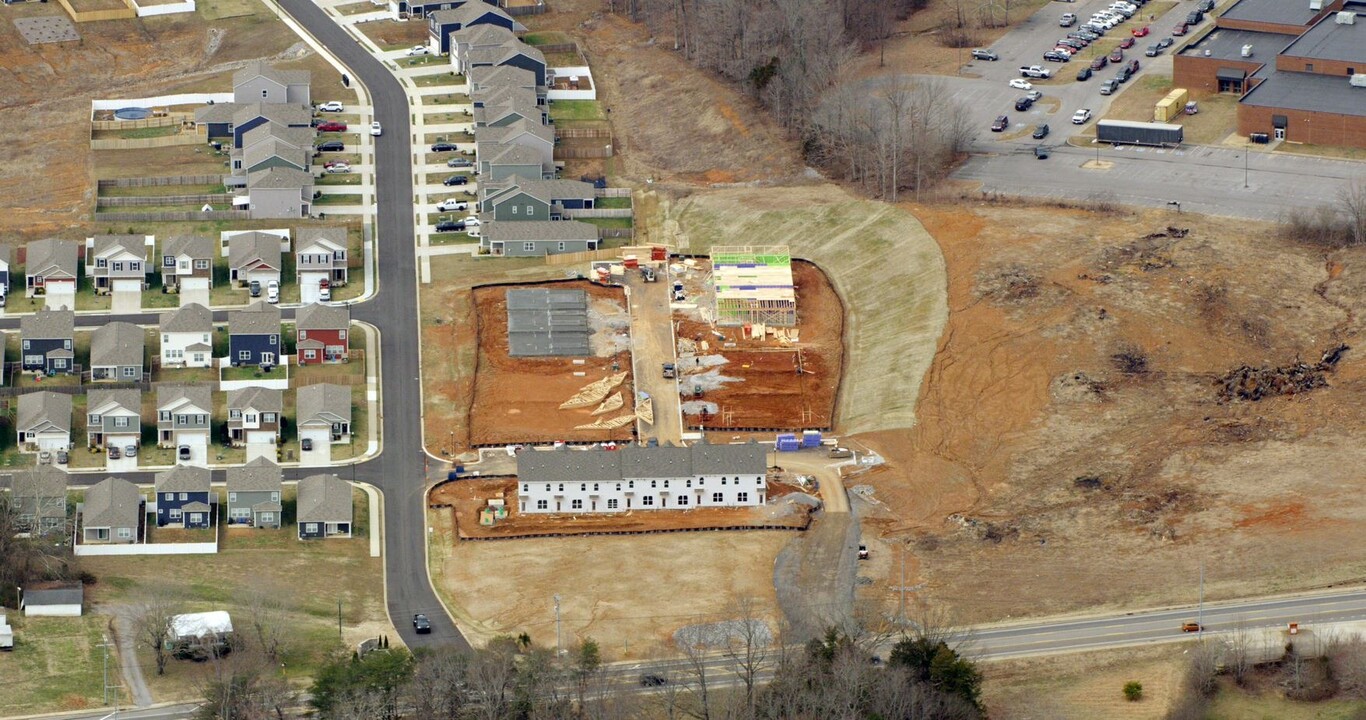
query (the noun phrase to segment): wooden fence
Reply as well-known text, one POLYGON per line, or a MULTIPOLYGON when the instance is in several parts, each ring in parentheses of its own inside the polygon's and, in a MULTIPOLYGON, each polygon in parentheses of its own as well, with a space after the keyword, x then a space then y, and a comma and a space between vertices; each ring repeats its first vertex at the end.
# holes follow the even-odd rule
POLYGON ((203 220, 250 220, 250 211, 233 211, 192 211, 113 213, 96 212, 93 217, 96 222, 188 222, 203 220))
POLYGON ((517 16, 533 15, 546 13, 548 9, 544 2, 539 2, 535 5, 510 6, 503 8, 508 15, 516 17, 517 16))
POLYGON ((629 208, 596 208, 594 209, 563 209, 562 214, 569 219, 596 218, 629 218, 633 217, 633 211, 629 208))
POLYGON ((124 130, 174 126, 193 121, 194 117, 191 113, 176 112, 160 116, 151 117, 140 120, 92 120, 92 130, 124 130))
POLYGON ((600 239, 619 238, 634 238, 634 230, 631 228, 600 228, 598 229, 600 239))
POLYGON ((194 133, 178 133, 180 134, 149 138, 127 139, 91 139, 90 146, 92 150, 108 150, 141 149, 176 146, 195 145, 203 143, 203 138, 194 133))
POLYGON ((222 184, 224 177, 220 175, 193 175, 191 176, 170 176, 103 179, 97 182, 98 189, 104 189, 110 187, 153 187, 183 185, 213 185, 222 184))
POLYGON ((596 197, 631 197, 633 193, 632 188, 609 187, 607 188, 597 188, 595 193, 596 197))
POLYGON ((147 197, 97 197, 97 207, 157 206, 200 204, 209 203, 214 204, 231 203, 233 196, 229 194, 196 194, 192 195, 174 195, 147 197))
POLYGON ((558 43, 541 45, 535 46, 538 50, 544 54, 553 53, 579 53, 579 49, 577 43, 572 42, 568 43, 558 43))
POLYGON ((58 0, 59 4, 66 10, 73 20, 78 23, 122 19, 132 19, 137 17, 136 8, 129 3, 126 8, 85 11, 76 11, 68 0, 58 0))
POLYGON ((556 147, 554 150, 554 155, 556 159, 590 159, 607 158, 613 156, 612 146, 609 144, 598 147, 556 147))
POLYGON ((563 139, 598 138, 605 138, 610 140, 613 136, 610 127, 584 127, 580 126, 570 127, 566 127, 559 125, 555 125, 555 131, 557 136, 563 139))
POLYGON ((621 253, 620 249, 615 248, 569 253, 551 254, 545 256, 545 264, 554 266, 580 264, 598 260, 606 260, 618 258, 621 253))

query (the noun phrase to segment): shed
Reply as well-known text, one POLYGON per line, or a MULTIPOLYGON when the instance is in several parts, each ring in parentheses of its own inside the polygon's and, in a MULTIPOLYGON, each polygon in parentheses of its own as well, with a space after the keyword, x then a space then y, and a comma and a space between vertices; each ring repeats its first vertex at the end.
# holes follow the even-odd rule
POLYGON ((50 583, 23 589, 20 605, 26 617, 38 616, 51 617, 80 617, 83 613, 83 586, 78 583, 50 583))

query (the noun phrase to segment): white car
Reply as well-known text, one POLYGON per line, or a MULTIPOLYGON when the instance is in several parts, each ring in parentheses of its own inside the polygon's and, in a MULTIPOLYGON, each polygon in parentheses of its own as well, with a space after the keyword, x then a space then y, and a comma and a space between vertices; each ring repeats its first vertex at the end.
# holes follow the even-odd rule
POLYGON ((381 122, 375 121, 370 124, 370 136, 378 137, 382 135, 382 131, 381 122))
POLYGON ((319 287, 318 300, 322 302, 330 301, 331 297, 330 288, 330 282, 326 279, 320 280, 319 287))
POLYGON ((478 227, 481 225, 481 222, 477 216, 470 216, 464 219, 467 228, 478 227))
POLYGON ((338 101, 329 101, 318 106, 318 111, 323 112, 344 112, 344 105, 338 101))
POLYGON ((1071 122, 1078 125, 1084 124, 1090 120, 1092 115, 1091 110, 1083 108, 1076 111, 1072 117, 1071 122))
POLYGON ((274 280, 270 280, 267 284, 267 302, 271 304, 277 304, 279 301, 279 295, 280 287, 278 281, 274 280))
POLYGON ((1009 81, 1009 87, 1024 90, 1031 90, 1033 87, 1031 83, 1022 78, 1016 78, 1009 81))
POLYGON ((407 56, 419 56, 426 55, 430 52, 426 45, 415 45, 406 52, 407 56))
POLYGON ((325 172, 329 174, 339 174, 350 173, 351 169, 348 164, 341 162, 337 162, 326 168, 325 172))
POLYGON ((464 200, 460 200, 455 198, 448 198, 437 204, 437 210, 442 212, 461 211, 468 209, 468 202, 464 200))

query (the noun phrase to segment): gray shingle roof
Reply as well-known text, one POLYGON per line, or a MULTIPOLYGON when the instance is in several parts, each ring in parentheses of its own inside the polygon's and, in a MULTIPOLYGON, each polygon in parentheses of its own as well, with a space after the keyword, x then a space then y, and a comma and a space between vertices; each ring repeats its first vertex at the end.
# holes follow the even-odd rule
POLYGON ((143 497, 137 487, 127 481, 117 478, 109 477, 86 490, 82 513, 82 524, 88 528, 137 527, 143 497))
POLYGON ((180 465, 170 470, 155 474, 155 489, 157 493, 168 492, 202 493, 210 491, 211 477, 211 471, 207 468, 190 465, 180 465))
POLYGON ((65 472, 51 465, 39 465, 30 470, 15 473, 13 479, 12 494, 15 499, 26 498, 65 498, 68 478, 65 472))
POLYGON ((195 122, 201 124, 216 124, 232 122, 236 112, 242 108, 245 104, 230 103, 217 103, 200 106, 195 111, 195 122))
POLYGON ((229 238, 229 268, 241 268, 249 264, 263 262, 273 268, 281 268, 281 238, 277 235, 254 231, 235 235, 229 238))
POLYGON ((352 402, 351 388, 347 386, 324 383, 299 387, 296 392, 297 425, 301 427, 307 424, 321 423, 329 426, 334 422, 351 422, 352 402))
MULTIPOLYGON (((303 170, 310 167, 312 147, 297 147, 277 138, 272 138, 263 142, 259 142, 245 149, 242 154, 242 168, 251 168, 274 158, 279 158, 293 165, 293 169, 303 170)), ((257 173, 249 173, 249 179, 257 173)), ((255 187, 263 187, 258 183, 255 187)), ((279 169, 292 169, 290 168, 275 168, 279 169)))
POLYGON ((229 391, 227 399, 229 410, 235 409, 239 410, 252 409, 262 412, 270 412, 281 413, 283 406, 283 392, 278 389, 257 387, 253 386, 237 390, 229 391))
POLYGON ((648 447, 629 445, 617 451, 609 451, 598 448, 571 450, 565 447, 552 451, 523 450, 517 457, 517 474, 519 479, 531 482, 614 482, 630 478, 646 478, 711 476, 764 475, 767 467, 765 446, 752 442, 747 444, 715 445, 700 443, 684 448, 666 446, 648 447))
POLYGON ((83 586, 77 582, 66 586, 37 589, 26 589, 23 593, 23 603, 28 606, 82 605, 84 598, 83 586))
POLYGON ((517 39, 514 43, 506 43, 499 48, 503 51, 496 61, 500 63, 505 61, 519 54, 524 55, 537 61, 543 65, 545 64, 544 55, 540 50, 517 39))
POLYGON ((579 241, 596 240, 599 236, 597 226, 578 221, 497 221, 482 227, 482 235, 490 241, 516 242, 521 241, 579 241))
POLYGON ((691 451, 688 447, 677 447, 665 445, 657 447, 644 447, 637 445, 626 445, 618 451, 621 455, 621 473, 624 478, 662 478, 685 477, 692 475, 691 451))
POLYGON ((30 242, 27 246, 25 267, 27 275, 32 276, 40 275, 49 276, 59 272, 75 278, 79 271, 78 244, 72 241, 49 238, 30 242))
POLYGON ((323 330, 346 329, 350 322, 349 308, 317 303, 311 303, 296 310, 296 328, 306 330, 323 330))
POLYGON ((292 168, 273 167, 268 169, 254 172, 248 174, 248 188, 253 189, 283 189, 313 187, 314 179, 310 173, 292 168))
POLYGON ((297 522, 350 522, 353 511, 351 484, 331 474, 319 474, 310 476, 299 481, 297 492, 297 522))
POLYGON ((46 391, 22 394, 19 398, 16 421, 16 428, 21 431, 28 431, 50 423, 59 431, 71 432, 72 396, 66 394, 46 391))
POLYGON ((233 75, 233 83, 234 87, 250 81, 259 76, 264 76, 283 85, 296 84, 309 84, 312 76, 308 70, 281 70, 263 61, 258 60, 251 62, 233 75))
POLYGON ((91 366, 142 366, 144 361, 145 333, 141 328, 126 322, 112 322, 99 327, 92 333, 91 348, 91 366))
POLYGON ((517 475, 520 480, 558 482, 615 482, 622 479, 620 457, 618 452, 595 449, 585 451, 569 450, 566 446, 552 451, 539 451, 528 448, 517 454, 517 475))
POLYGON ((567 199, 591 199, 595 197, 595 190, 591 184, 575 180, 563 179, 546 180, 529 178, 518 176, 514 176, 502 182, 507 182, 509 188, 514 187, 546 203, 567 199))
POLYGON ((273 139, 297 148, 303 148, 311 151, 317 134, 316 130, 311 127, 294 127, 274 122, 268 122, 261 125, 254 127, 243 134, 242 149, 247 149, 261 142, 273 139))
POLYGON ((486 14, 491 14, 510 23, 515 21, 502 9, 484 2, 468 2, 458 8, 438 11, 433 14, 439 24, 445 24, 458 23, 462 28, 486 14))
POLYGON ((212 400, 212 388, 208 385, 157 385, 157 409, 167 409, 172 406, 180 404, 182 400, 212 414, 213 405, 212 400))
POLYGON ((764 475, 767 469, 767 454, 764 446, 754 442, 740 444, 715 444, 699 443, 691 446, 693 475, 723 475, 727 474, 764 475))
POLYGON ((323 227, 301 227, 296 231, 295 242, 296 253, 306 252, 317 240, 324 240, 344 250, 347 246, 347 228, 338 226, 327 226, 323 227))
POLYGON ((492 142, 505 143, 522 134, 531 134, 545 141, 554 144, 554 128, 526 119, 521 119, 506 126, 496 127, 480 127, 475 129, 474 134, 477 142, 492 142))
MULTIPOLYGON (((112 403, 119 407, 140 415, 141 407, 142 391, 135 388, 126 389, 91 389, 88 394, 87 413, 93 413, 112 403)), ((130 428, 130 432, 138 432, 137 428, 130 428)))
POLYGON ((198 259, 212 259, 214 249, 213 240, 207 236, 195 235, 177 235, 166 240, 162 252, 163 256, 168 255, 178 257, 182 255, 198 259))
POLYGON ((259 117, 288 126, 311 126, 312 110, 309 106, 292 104, 254 102, 247 104, 239 105, 232 118, 234 126, 239 126, 259 117))
POLYGON ((259 457, 244 465, 231 467, 227 470, 226 479, 228 492, 269 492, 281 490, 282 476, 282 471, 280 467, 265 457, 259 457))
POLYGON ((120 249, 145 260, 147 255, 144 235, 135 235, 123 234, 121 235, 94 235, 91 249, 95 256, 103 255, 112 250, 120 249))
POLYGON ((497 46, 515 38, 514 33, 501 26, 490 24, 480 24, 470 27, 465 27, 451 34, 453 41, 475 47, 484 46, 497 46))
POLYGON ((259 335, 280 333, 281 314, 277 306, 258 301, 245 309, 230 312, 228 324, 230 335, 236 334, 259 335))
POLYGON ((536 87, 536 74, 530 70, 515 66, 481 67, 471 69, 470 80, 477 89, 502 87, 525 88, 534 91, 536 87))
POLYGON ((212 311, 197 303, 191 303, 173 311, 162 314, 159 328, 162 333, 179 332, 192 332, 199 333, 212 332, 212 311))
POLYGON ((23 316, 20 320, 21 337, 32 339, 69 339, 74 337, 74 311, 66 309, 53 310, 46 308, 41 308, 35 313, 23 316))
POLYGON ((522 145, 513 144, 505 146, 501 151, 491 154, 489 161, 491 165, 519 165, 542 164, 543 154, 535 149, 522 145))

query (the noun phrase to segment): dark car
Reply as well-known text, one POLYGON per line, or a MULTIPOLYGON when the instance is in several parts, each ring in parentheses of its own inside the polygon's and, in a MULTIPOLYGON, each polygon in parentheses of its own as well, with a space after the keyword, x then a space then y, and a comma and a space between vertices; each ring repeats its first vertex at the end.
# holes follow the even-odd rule
POLYGON ((301 447, 303 451, 308 452, 313 450, 313 442, 312 438, 301 438, 301 447))
POLYGON ((343 132, 347 130, 347 124, 343 122, 331 121, 318 124, 315 128, 320 132, 343 132))
POLYGON ((1009 125, 1009 121, 1008 116, 1003 115, 997 117, 991 126, 991 132, 1003 132, 1009 125))
POLYGON ((1035 129, 1031 136, 1035 139, 1044 139, 1050 132, 1050 127, 1046 124, 1040 124, 1035 129))
POLYGON ((1171 34, 1174 36, 1183 36, 1187 34, 1188 28, 1186 24, 1181 24, 1174 27, 1171 34))
POLYGON ((1174 39, 1170 37, 1160 39, 1156 46, 1160 49, 1166 49, 1174 44, 1174 39))
POLYGON ((1154 57, 1160 54, 1161 50, 1160 46, 1156 44, 1152 44, 1154 45, 1149 45, 1145 51, 1145 56, 1154 57))
POLYGON ((1074 32, 1068 33, 1067 37, 1073 39, 1081 41, 1085 45, 1089 45, 1091 39, 1087 37, 1088 33, 1082 32, 1074 32))
POLYGON ((1118 84, 1122 84, 1127 82, 1131 78, 1131 74, 1127 68, 1123 68, 1116 74, 1115 79, 1118 84))
POLYGON ((435 223, 435 232, 460 232, 466 230, 466 225, 464 221, 448 220, 442 220, 435 223))
POLYGON ((1090 67, 1093 70, 1100 70, 1107 66, 1108 62, 1108 58, 1105 56, 1098 56, 1092 60, 1090 67))
POLYGON ((1071 47, 1075 49, 1081 49, 1087 46, 1085 42, 1084 44, 1081 40, 1072 38, 1066 38, 1059 40, 1057 44, 1062 46, 1071 47))
POLYGON ((1123 60, 1123 50, 1117 47, 1108 57, 1109 62, 1118 63, 1123 60))
POLYGON ((414 629, 417 634, 430 634, 432 630, 431 624, 428 618, 423 614, 415 614, 412 621, 414 629))
POLYGON ((1032 105, 1034 101, 1027 97, 1021 97, 1016 100, 1014 106, 1017 111, 1027 111, 1032 105))
POLYGON ((455 143, 447 142, 438 142, 431 145, 430 151, 434 153, 439 152, 446 152, 457 151, 458 147, 455 143))
POLYGON ((1118 49, 1127 49, 1131 48, 1135 45, 1136 39, 1132 37, 1125 38, 1118 44, 1118 49))
POLYGON ((1057 62, 1070 62, 1071 56, 1065 53, 1054 50, 1044 52, 1043 57, 1044 61, 1057 62))
POLYGON ((262 287, 259 280, 251 280, 249 284, 249 291, 250 297, 259 297, 261 294, 262 287))
POLYGON ((662 675, 654 674, 642 674, 639 679, 640 685, 644 687, 660 687, 668 684, 668 679, 662 675))
POLYGON ((318 144, 315 149, 319 152, 339 152, 344 151, 345 147, 343 141, 331 140, 318 144))
POLYGON ((1046 147, 1042 146, 1036 146, 1034 149, 1034 154, 1036 158, 1041 160, 1049 158, 1049 153, 1046 147))
MULTIPOLYGON (((107 447, 108 458, 114 460, 120 459, 122 455, 119 447, 111 445, 107 447)), ((182 459, 189 459, 188 456, 182 459)), ((187 448, 189 446, 182 446, 187 448)))
MULTIPOLYGON (((178 448, 178 458, 182 461, 189 461, 192 456, 191 447, 188 445, 180 445, 178 448)), ((117 448, 111 448, 112 451, 117 448)))
POLYGON ((1203 17, 1203 13, 1198 10, 1189 12, 1186 18, 1186 25, 1195 25, 1202 21, 1203 17))
POLYGON ((1126 67, 1130 74, 1135 74, 1139 71, 1140 67, 1140 62, 1136 59, 1131 59, 1126 67))
POLYGON ((463 185, 467 184, 469 179, 468 175, 453 175, 443 180, 443 185, 448 186, 463 185))
POLYGON ((1092 77, 1093 73, 1091 68, 1087 67, 1078 72, 1076 79, 1078 81, 1084 81, 1088 80, 1092 77))

